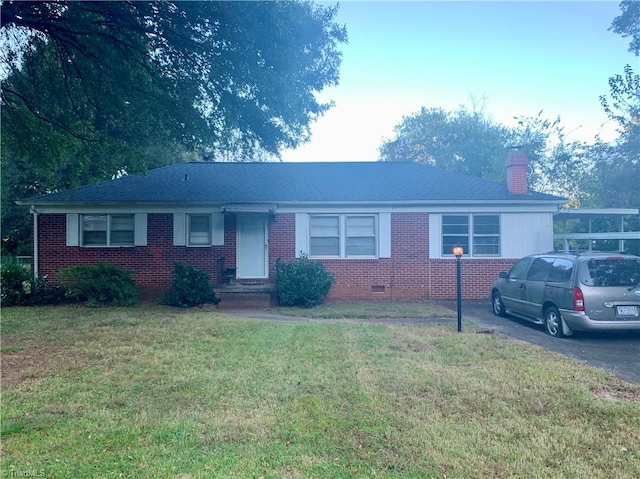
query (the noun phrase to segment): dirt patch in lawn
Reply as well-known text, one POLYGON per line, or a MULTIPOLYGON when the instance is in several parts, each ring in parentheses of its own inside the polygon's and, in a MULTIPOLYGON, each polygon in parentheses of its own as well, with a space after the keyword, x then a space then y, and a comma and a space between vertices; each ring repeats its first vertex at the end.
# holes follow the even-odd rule
POLYGON ((617 379, 613 379, 593 391, 596 396, 604 399, 611 400, 625 399, 631 401, 640 403, 640 387, 622 380, 617 379))
POLYGON ((80 348, 64 344, 48 344, 44 345, 33 339, 16 340, 13 336, 3 336, 2 341, 1 364, 1 385, 5 387, 18 384, 28 380, 35 380, 86 368, 90 359, 80 348))

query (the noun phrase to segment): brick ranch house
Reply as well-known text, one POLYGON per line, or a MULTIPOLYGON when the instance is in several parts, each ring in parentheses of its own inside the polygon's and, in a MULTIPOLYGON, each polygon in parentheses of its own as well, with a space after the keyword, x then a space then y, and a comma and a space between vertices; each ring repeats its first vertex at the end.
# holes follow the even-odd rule
POLYGON ((277 163, 239 163, 185 162, 88 186, 20 201, 21 205, 32 208, 34 273, 55 280, 58 269, 79 264, 91 265, 108 262, 132 271, 143 298, 153 300, 169 290, 175 261, 190 264, 210 273, 217 293, 242 287, 273 290, 276 260, 288 261, 304 253, 313 261, 321 261, 336 278, 328 300, 415 300, 456 298, 454 244, 463 245, 463 297, 470 299, 485 299, 495 276, 526 254, 553 250, 553 216, 566 199, 527 190, 527 157, 513 152, 506 160, 508 184, 499 184, 411 162, 277 163))

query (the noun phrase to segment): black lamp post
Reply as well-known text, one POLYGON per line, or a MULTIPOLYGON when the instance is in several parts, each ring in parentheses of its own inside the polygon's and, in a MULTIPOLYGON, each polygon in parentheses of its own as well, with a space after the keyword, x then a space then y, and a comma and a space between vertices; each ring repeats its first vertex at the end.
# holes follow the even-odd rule
POLYGON ((452 249, 453 254, 456 258, 456 268, 457 290, 457 331, 460 332, 462 331, 462 313, 461 290, 461 258, 464 253, 464 248, 460 245, 455 245, 452 249))

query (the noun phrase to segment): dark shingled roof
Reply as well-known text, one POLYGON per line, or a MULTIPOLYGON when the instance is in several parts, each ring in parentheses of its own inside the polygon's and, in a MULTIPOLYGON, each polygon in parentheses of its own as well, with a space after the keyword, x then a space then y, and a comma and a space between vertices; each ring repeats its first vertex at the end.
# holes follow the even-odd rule
POLYGON ((534 192, 524 195, 514 195, 509 193, 505 184, 496 183, 413 162, 394 162, 240 163, 184 162, 152 170, 145 174, 137 174, 61 192, 23 200, 19 204, 48 205, 79 204, 154 204, 259 203, 327 203, 348 202, 373 203, 418 202, 511 202, 515 201, 562 202, 563 198, 534 192))

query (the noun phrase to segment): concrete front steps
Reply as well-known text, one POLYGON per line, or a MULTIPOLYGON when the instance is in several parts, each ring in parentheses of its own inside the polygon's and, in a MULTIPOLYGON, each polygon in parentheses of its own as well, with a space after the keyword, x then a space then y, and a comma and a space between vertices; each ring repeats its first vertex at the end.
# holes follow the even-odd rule
POLYGON ((232 284, 227 284, 214 287, 215 294, 221 300, 217 308, 222 309, 265 308, 277 305, 277 296, 275 284, 245 284, 236 283, 232 284))

